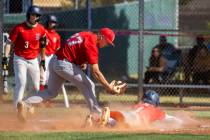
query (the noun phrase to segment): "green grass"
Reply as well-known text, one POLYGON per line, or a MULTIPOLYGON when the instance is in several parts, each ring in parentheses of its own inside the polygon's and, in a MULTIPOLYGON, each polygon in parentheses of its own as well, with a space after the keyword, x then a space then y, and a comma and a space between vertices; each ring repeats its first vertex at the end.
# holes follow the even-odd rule
POLYGON ((22 133, 14 132, 0 132, 0 140, 206 140, 210 139, 210 135, 201 135, 181 134, 173 134, 167 135, 169 134, 157 134, 151 133, 152 134, 132 133, 124 133, 98 132, 66 132, 46 133, 48 132, 38 133, 26 132, 22 133))

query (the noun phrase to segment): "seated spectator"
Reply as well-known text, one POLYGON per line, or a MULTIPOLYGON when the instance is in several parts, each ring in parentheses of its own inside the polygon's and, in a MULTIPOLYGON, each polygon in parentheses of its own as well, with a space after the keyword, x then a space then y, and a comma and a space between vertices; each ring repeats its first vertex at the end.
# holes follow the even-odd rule
POLYGON ((161 51, 160 52, 165 59, 170 59, 173 53, 177 51, 177 50, 174 46, 173 44, 167 42, 167 39, 165 35, 160 35, 159 42, 160 43, 156 45, 155 48, 157 48, 161 51))
POLYGON ((193 63, 192 68, 193 75, 192 76, 194 85, 195 84, 201 84, 199 83, 205 84, 209 84, 210 76, 210 55, 208 51, 207 47, 203 47, 198 51, 193 63))
POLYGON ((145 74, 145 78, 144 81, 145 83, 149 83, 153 81, 154 82, 159 82, 160 78, 159 80, 161 74, 165 73, 164 72, 166 61, 162 55, 161 56, 160 50, 156 47, 157 48, 153 48, 152 51, 151 58, 150 56, 149 62, 149 66, 145 74))
POLYGON ((189 71, 193 70, 192 69, 193 62, 197 54, 197 53, 201 48, 206 47, 206 48, 208 47, 204 44, 204 40, 205 41, 203 36, 202 35, 198 35, 196 38, 196 45, 192 46, 194 47, 190 49, 188 56, 188 63, 190 68, 189 71))

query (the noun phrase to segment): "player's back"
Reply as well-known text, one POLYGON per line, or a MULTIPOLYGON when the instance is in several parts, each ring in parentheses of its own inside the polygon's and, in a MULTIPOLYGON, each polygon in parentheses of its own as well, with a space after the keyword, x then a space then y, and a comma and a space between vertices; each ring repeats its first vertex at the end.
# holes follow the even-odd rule
POLYGON ((57 54, 58 59, 66 59, 69 61, 78 65, 80 65, 88 62, 88 55, 93 54, 95 55, 96 59, 98 59, 98 49, 96 46, 96 42, 97 38, 96 35, 90 32, 81 32, 75 34, 68 39, 63 47, 57 51, 56 56, 57 54))
POLYGON ((155 121, 164 119, 165 117, 165 112, 163 111, 159 108, 147 103, 142 103, 144 104, 140 103, 142 104, 138 104, 134 107, 136 110, 136 112, 138 112, 140 119, 143 119, 149 122, 150 123, 155 121))

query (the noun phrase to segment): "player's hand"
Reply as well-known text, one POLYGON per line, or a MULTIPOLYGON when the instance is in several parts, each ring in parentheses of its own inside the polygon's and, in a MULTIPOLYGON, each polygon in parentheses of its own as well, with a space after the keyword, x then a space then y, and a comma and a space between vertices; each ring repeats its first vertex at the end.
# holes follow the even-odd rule
POLYGON ((41 60, 40 65, 43 69, 45 72, 46 69, 45 64, 45 60, 41 60))
POLYGON ((118 94, 116 95, 123 94, 124 93, 127 87, 127 84, 122 82, 123 81, 117 81, 113 80, 110 84, 111 89, 110 93, 113 94, 118 94))
POLYGON ((84 64, 80 65, 80 66, 82 70, 86 70, 87 66, 87 64, 84 64))
POLYGON ((3 70, 8 70, 9 62, 9 61, 8 57, 3 57, 2 60, 2 66, 3 70))

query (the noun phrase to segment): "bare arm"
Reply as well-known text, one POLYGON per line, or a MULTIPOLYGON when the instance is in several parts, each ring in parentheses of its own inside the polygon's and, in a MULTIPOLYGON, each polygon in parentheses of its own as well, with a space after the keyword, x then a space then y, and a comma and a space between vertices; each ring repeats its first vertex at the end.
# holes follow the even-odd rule
POLYGON ((160 65, 159 70, 160 72, 164 71, 166 65, 166 61, 162 56, 160 59, 160 65))
POLYGON ((110 85, 105 78, 99 69, 99 68, 98 64, 94 64, 92 65, 91 66, 91 70, 94 77, 105 87, 108 92, 112 92, 113 88, 111 85, 110 87, 110 85))
POLYGON ((151 67, 150 66, 149 71, 154 71, 163 72, 165 68, 166 62, 166 61, 162 56, 160 59, 160 67, 151 67))

